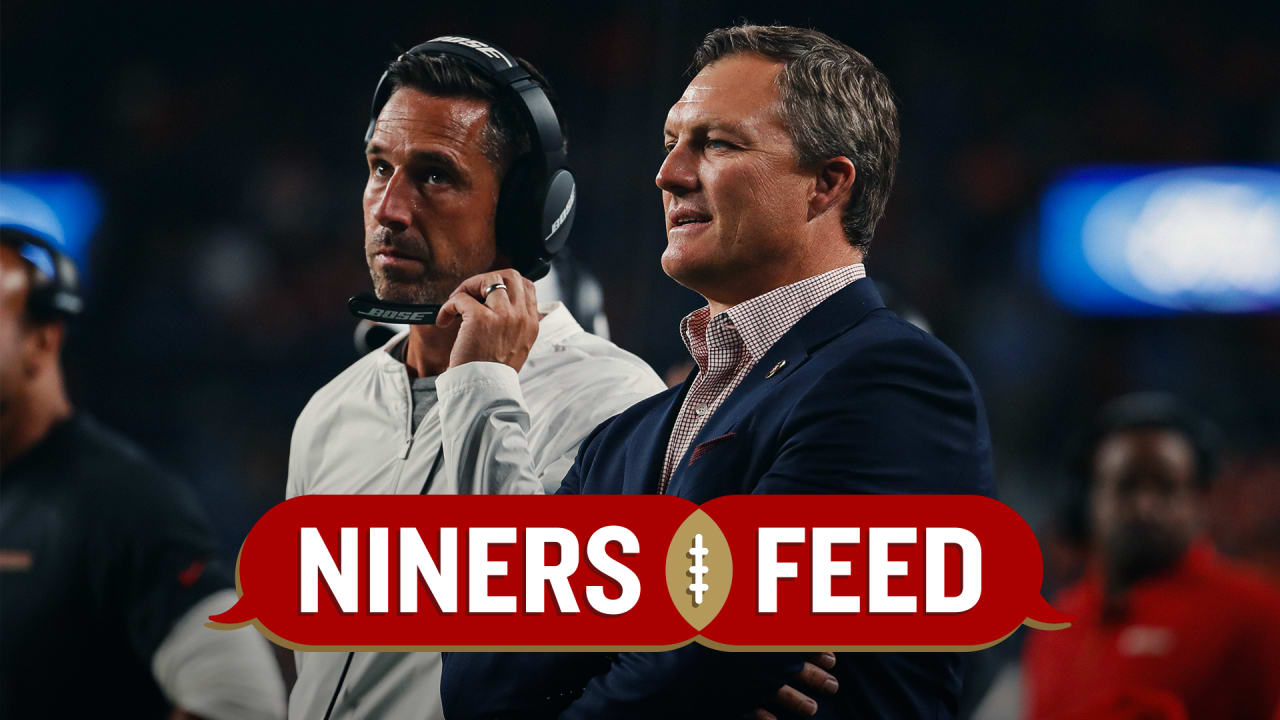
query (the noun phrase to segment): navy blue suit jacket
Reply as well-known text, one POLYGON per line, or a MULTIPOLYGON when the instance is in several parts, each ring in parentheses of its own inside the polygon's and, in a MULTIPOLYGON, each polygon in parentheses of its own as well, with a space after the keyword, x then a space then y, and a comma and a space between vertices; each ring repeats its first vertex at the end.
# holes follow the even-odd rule
MULTIPOLYGON (((872 493, 949 493, 994 494, 986 415, 972 377, 959 358, 935 338, 888 312, 869 278, 848 285, 805 316, 773 346, 705 424, 674 471, 666 492, 700 503, 725 494, 872 493)), ((644 718, 655 717, 737 718, 773 695, 803 659, 794 653, 721 653, 695 645, 660 653, 446 653, 441 688, 447 718, 494 717, 644 718)), ((818 696, 819 717, 946 718, 955 713, 961 687, 963 656, 955 653, 842 653, 834 672, 841 686, 836 696, 818 696)), ((599 426, 585 441, 559 492, 591 494, 656 493, 672 426, 693 377, 682 385, 645 400, 599 426)))

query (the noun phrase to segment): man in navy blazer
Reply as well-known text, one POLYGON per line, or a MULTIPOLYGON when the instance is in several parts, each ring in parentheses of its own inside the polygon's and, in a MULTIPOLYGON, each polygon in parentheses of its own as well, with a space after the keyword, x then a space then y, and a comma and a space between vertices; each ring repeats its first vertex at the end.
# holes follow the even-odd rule
MULTIPOLYGON (((668 154, 657 176, 666 211, 668 244, 661 261, 669 276, 705 297, 708 305, 684 318, 680 331, 698 367, 684 384, 639 403, 598 427, 585 441, 560 493, 669 493, 700 503, 728 493, 994 493, 985 411, 972 378, 960 360, 940 342, 887 310, 861 262, 891 189, 898 147, 896 108, 886 80, 864 56, 819 32, 787 27, 742 26, 710 32, 695 55, 696 76, 668 115, 664 136, 668 154)), ((805 660, 797 653, 716 652, 695 644, 664 653, 452 653, 445 658, 442 688, 447 717, 564 717, 568 718, 739 717, 765 704, 805 660)), ((958 653, 845 653, 832 671, 839 689, 811 706, 818 717, 946 718, 956 714, 964 663, 958 653)))

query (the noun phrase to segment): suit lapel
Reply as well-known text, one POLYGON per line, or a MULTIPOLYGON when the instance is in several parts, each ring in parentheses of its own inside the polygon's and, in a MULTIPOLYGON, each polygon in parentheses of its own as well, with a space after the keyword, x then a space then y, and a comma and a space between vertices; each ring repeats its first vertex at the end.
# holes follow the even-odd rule
POLYGON ((627 463, 622 494, 651 494, 656 493, 665 460, 668 444, 677 414, 697 372, 696 367, 682 385, 654 408, 638 428, 631 442, 631 446, 638 457, 627 463))
MULTIPOLYGON (((674 469, 667 494, 679 494, 680 483, 686 473, 689 455, 699 444, 733 430, 754 407, 776 387, 780 387, 784 378, 796 370, 820 347, 857 324, 871 311, 884 305, 872 281, 864 277, 843 288, 808 313, 775 343, 720 406, 691 442, 684 455, 674 469)), ((676 413, 692 379, 691 375, 666 419, 662 445, 663 458, 676 413)))

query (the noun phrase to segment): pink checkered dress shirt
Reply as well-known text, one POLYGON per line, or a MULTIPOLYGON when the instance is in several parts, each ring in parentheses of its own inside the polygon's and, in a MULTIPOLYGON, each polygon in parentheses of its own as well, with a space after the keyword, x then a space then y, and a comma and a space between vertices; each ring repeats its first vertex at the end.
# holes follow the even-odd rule
POLYGON ((681 335, 699 370, 677 416, 669 441, 658 492, 663 493, 678 463, 701 428, 771 347, 806 314, 839 290, 866 275, 864 266, 860 263, 838 268, 768 292, 729 308, 712 318, 708 306, 688 314, 681 322, 681 335))

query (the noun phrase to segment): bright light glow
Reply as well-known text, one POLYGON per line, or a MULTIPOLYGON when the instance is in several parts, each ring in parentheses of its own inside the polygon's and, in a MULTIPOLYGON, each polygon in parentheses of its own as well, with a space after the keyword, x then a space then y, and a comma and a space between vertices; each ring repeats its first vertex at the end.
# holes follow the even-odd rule
POLYGON ((1280 307, 1280 170, 1253 168, 1184 168, 1158 171, 1089 170, 1066 178, 1048 191, 1042 209, 1042 269, 1049 288, 1064 302, 1083 311, 1121 314, 1168 311, 1250 312, 1280 307))

